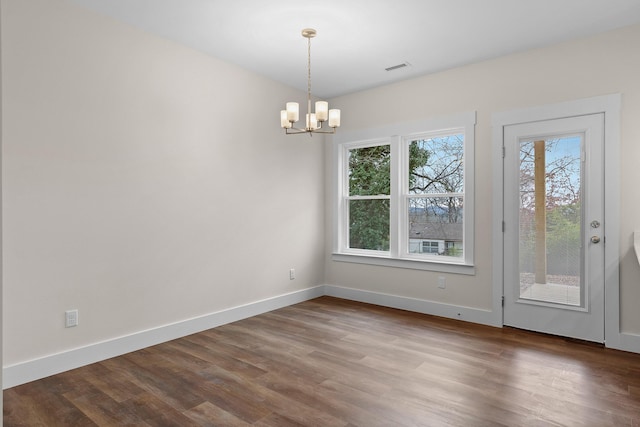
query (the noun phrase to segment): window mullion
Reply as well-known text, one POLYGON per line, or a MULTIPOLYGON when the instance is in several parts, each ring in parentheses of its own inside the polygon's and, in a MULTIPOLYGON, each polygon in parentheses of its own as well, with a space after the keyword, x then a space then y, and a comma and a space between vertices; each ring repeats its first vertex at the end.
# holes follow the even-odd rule
POLYGON ((402 211, 404 203, 403 190, 403 173, 404 154, 400 136, 395 136, 390 139, 391 157, 390 179, 391 185, 390 214, 390 252, 392 257, 399 257, 402 252, 402 233, 404 221, 402 211))
POLYGON ((381 194, 380 195, 362 196, 346 196, 347 200, 386 200, 390 199, 390 195, 381 194))
POLYGON ((474 231, 475 219, 474 220, 475 195, 475 115, 473 123, 468 123, 465 127, 464 158, 464 204, 468 207, 465 211, 464 232, 464 259, 467 264, 472 264, 474 259, 474 231))
POLYGON ((349 243, 349 227, 348 223, 349 213, 349 205, 348 198, 349 194, 348 185, 348 150, 346 146, 340 146, 341 151, 339 157, 340 180, 339 184, 341 197, 340 196, 341 205, 338 207, 339 211, 338 217, 340 222, 339 227, 339 231, 338 242, 340 251, 344 251, 348 249, 349 243))

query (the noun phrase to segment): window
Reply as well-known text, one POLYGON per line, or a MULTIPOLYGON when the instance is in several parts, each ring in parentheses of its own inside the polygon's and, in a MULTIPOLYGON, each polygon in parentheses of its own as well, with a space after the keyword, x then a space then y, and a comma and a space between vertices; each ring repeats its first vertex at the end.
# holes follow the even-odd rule
POLYGON ((341 136, 336 142, 337 185, 334 260, 367 263, 473 274, 473 154, 475 113, 467 113, 444 119, 440 119, 341 136))
POLYGON ((348 178, 349 246, 351 248, 385 251, 389 251, 390 221, 390 148, 388 144, 349 149, 348 154, 348 178))
POLYGON ((438 254, 440 252, 439 247, 440 249, 440 243, 437 241, 423 241, 422 244, 422 253, 438 254))

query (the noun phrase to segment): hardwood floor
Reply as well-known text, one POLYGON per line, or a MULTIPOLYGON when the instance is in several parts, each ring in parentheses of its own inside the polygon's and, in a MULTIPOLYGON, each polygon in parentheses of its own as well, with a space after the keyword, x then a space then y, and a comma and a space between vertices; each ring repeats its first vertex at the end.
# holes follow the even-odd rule
POLYGON ((323 297, 6 390, 4 394, 4 426, 12 426, 294 426, 640 426, 640 355, 508 328, 500 329, 336 299, 323 297))

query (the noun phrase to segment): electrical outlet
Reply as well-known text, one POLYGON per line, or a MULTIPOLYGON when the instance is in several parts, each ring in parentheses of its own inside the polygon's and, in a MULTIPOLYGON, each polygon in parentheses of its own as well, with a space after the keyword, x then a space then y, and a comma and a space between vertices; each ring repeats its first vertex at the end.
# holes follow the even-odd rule
POLYGON ((289 270, 289 274, 290 280, 294 280, 295 278, 295 270, 296 269, 292 268, 289 270))
POLYGON ((72 310, 65 311, 65 326, 66 328, 73 327, 78 325, 78 311, 79 310, 76 309, 72 310))
POLYGON ((443 276, 438 276, 438 288, 443 289, 447 288, 446 287, 446 278, 443 276))

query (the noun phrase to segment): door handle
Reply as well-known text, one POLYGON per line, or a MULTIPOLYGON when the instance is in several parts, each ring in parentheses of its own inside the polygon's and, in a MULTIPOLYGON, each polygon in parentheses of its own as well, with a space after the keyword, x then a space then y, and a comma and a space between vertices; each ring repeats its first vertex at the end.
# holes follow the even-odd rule
POLYGON ((595 244, 599 243, 601 239, 600 238, 599 236, 592 236, 590 240, 591 240, 591 242, 595 244))

